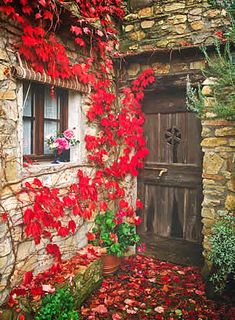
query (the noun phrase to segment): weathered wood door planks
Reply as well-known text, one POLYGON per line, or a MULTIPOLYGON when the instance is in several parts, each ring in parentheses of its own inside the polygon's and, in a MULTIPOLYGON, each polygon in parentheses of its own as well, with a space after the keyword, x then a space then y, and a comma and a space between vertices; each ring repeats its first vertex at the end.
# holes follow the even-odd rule
POLYGON ((144 168, 140 173, 138 179, 138 195, 144 202, 144 207, 141 213, 143 222, 138 231, 141 234, 148 232, 161 236, 172 238, 176 238, 198 243, 201 243, 201 216, 200 218, 202 195, 202 181, 201 177, 202 163, 202 154, 200 146, 201 128, 200 122, 194 113, 188 112, 186 108, 185 97, 185 92, 182 90, 171 90, 168 92, 147 94, 143 106, 143 110, 145 114, 145 134, 150 152, 145 162, 144 168))

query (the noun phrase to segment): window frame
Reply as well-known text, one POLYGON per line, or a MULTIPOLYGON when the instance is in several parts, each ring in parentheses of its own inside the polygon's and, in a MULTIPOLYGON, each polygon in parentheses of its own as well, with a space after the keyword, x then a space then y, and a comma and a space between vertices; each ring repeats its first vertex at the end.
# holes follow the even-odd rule
POLYGON ((31 146, 32 154, 23 154, 23 156, 33 159, 42 160, 49 160, 53 158, 53 154, 44 154, 44 121, 47 120, 55 121, 60 123, 60 132, 62 132, 68 128, 68 102, 69 92, 68 90, 56 87, 54 90, 56 100, 60 96, 60 116, 59 120, 47 118, 44 115, 45 98, 46 88, 52 89, 48 85, 34 82, 24 82, 23 87, 25 86, 26 90, 23 89, 23 102, 25 98, 25 92, 27 92, 29 86, 31 86, 29 94, 31 94, 31 116, 23 116, 23 127, 24 125, 24 120, 31 120, 31 146))

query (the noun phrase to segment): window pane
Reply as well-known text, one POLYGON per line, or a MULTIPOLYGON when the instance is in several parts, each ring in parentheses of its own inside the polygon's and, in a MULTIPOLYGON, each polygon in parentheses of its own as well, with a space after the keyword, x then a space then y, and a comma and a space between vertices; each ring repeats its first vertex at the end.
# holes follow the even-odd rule
MULTIPOLYGON (((44 120, 44 135, 45 139, 49 136, 52 135, 52 136, 56 136, 60 129, 59 127, 59 123, 54 121, 46 120, 44 120)), ((49 147, 46 142, 45 140, 44 142, 44 153, 47 154, 53 153, 53 151, 49 149, 49 147)))
POLYGON ((44 114, 44 118, 55 119, 59 119, 59 115, 57 105, 57 100, 56 96, 53 100, 50 94, 50 88, 45 87, 45 97, 44 114))
POLYGON ((26 83, 25 85, 24 83, 24 87, 23 104, 23 116, 32 116, 32 92, 30 87, 31 85, 30 83, 26 83))
POLYGON ((31 128, 32 124, 31 120, 23 120, 23 154, 27 154, 25 155, 31 154, 31 128))

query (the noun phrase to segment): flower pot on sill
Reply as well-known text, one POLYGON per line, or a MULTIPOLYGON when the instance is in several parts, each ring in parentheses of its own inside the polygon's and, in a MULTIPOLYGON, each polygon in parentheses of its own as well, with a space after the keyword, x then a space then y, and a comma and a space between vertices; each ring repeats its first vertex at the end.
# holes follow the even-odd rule
POLYGON ((54 153, 54 157, 52 163, 55 164, 59 164, 61 162, 69 162, 70 158, 70 150, 63 150, 59 153, 57 149, 56 149, 54 153))
POLYGON ((103 268, 103 275, 105 276, 112 275, 119 269, 120 263, 120 257, 119 257, 112 255, 111 255, 106 254, 102 256, 103 268))

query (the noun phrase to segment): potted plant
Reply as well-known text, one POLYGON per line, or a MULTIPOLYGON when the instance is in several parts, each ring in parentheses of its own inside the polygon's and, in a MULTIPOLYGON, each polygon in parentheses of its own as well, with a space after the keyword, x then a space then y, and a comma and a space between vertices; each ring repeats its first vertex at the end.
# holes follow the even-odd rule
POLYGON ((66 157, 66 152, 68 153, 70 149, 70 147, 75 145, 79 143, 80 142, 79 140, 75 138, 74 128, 72 129, 67 129, 63 132, 58 134, 52 135, 54 134, 50 134, 45 138, 46 142, 49 147, 49 149, 53 151, 54 157, 52 163, 57 164, 61 162, 69 161, 69 156, 66 157))
POLYGON ((87 237, 90 244, 104 248, 106 253, 103 257, 103 263, 104 265, 103 274, 106 275, 114 273, 118 269, 120 262, 120 257, 124 255, 127 251, 128 247, 134 245, 139 241, 140 237, 136 233, 136 225, 141 223, 140 217, 134 215, 132 216, 126 216, 125 211, 119 211, 116 213, 110 209, 106 211, 100 212, 96 215, 95 221, 95 226, 93 227, 91 232, 88 232, 87 237))

